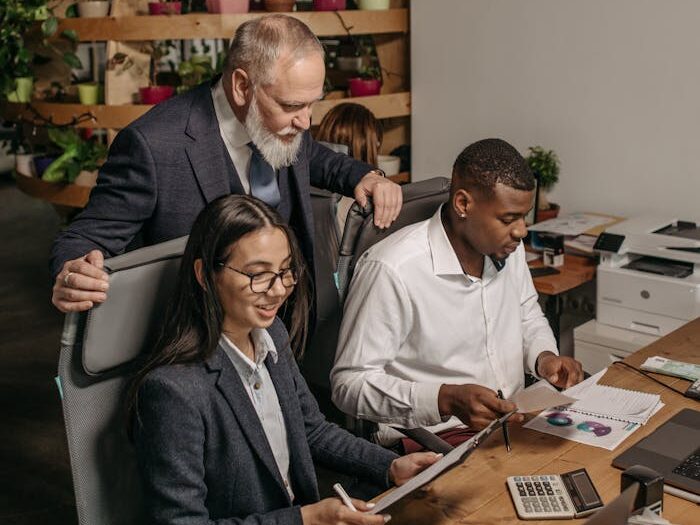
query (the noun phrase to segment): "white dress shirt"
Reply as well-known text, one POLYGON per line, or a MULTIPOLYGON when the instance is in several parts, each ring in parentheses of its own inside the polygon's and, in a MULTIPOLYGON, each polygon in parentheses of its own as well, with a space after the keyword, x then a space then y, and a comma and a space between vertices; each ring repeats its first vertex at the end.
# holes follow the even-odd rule
POLYGON ((236 117, 226 97, 222 83, 220 79, 212 88, 212 95, 215 112, 219 125, 220 133, 240 180, 246 194, 250 194, 249 170, 252 151, 248 145, 251 141, 248 133, 244 126, 236 117))
POLYGON ((264 362, 269 353, 273 361, 277 363, 278 355, 274 343, 267 330, 253 329, 252 334, 255 351, 255 362, 251 361, 243 352, 222 333, 220 343, 239 375, 259 418, 286 488, 292 501, 294 500, 294 494, 289 479, 289 471, 290 457, 286 426, 274 385, 264 362))
POLYGON ((481 279, 465 274, 447 236, 438 210, 431 219, 406 227, 373 246, 358 261, 345 306, 334 367, 331 373, 333 400, 344 412, 380 423, 379 442, 388 444, 400 435, 385 424, 407 428, 426 427, 435 432, 462 425, 456 417, 443 422, 438 409, 438 394, 441 384, 478 384, 494 390, 501 389, 507 398, 523 387, 525 369, 533 373, 538 355, 546 350, 558 353, 552 332, 538 304, 538 298, 526 262, 522 243, 499 272, 487 256, 481 279))

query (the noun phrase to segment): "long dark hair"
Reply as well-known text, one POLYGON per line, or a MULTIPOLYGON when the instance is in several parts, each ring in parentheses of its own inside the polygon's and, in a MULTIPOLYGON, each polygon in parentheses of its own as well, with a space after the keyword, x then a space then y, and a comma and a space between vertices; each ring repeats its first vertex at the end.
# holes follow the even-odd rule
POLYGON ((306 342, 309 312, 309 285, 303 257, 293 232, 276 211, 263 202, 253 197, 237 195, 227 195, 212 201, 196 218, 183 255, 173 296, 168 308, 163 328, 153 352, 136 375, 128 396, 129 417, 133 411, 139 386, 148 373, 159 366, 203 361, 210 357, 216 348, 222 332, 223 312, 215 284, 215 275, 223 269, 220 263, 226 262, 230 255, 229 247, 247 234, 269 226, 281 229, 288 239, 292 260, 291 266, 297 272, 298 282, 293 292, 287 300, 286 309, 291 308, 291 315, 286 316, 290 323, 290 344, 295 354, 300 357, 306 342), (198 258, 202 261, 203 287, 197 280, 193 264, 198 258))

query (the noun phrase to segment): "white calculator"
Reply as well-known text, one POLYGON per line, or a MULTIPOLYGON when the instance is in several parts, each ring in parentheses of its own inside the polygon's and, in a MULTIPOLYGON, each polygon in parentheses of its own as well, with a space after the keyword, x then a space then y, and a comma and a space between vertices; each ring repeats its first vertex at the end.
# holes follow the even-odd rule
POLYGON ((511 476, 507 478, 507 485, 511 494, 518 515, 521 519, 528 520, 579 518, 590 514, 603 507, 603 503, 586 470, 583 468, 559 475, 511 476))

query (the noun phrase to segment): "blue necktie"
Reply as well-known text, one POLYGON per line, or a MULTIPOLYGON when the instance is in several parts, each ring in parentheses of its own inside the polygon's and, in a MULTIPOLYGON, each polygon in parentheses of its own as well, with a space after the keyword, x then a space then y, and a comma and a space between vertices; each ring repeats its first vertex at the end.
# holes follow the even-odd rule
POLYGON ((280 193, 275 171, 268 162, 264 159, 256 146, 251 141, 248 145, 252 151, 249 175, 251 195, 265 202, 276 209, 280 203, 280 193))

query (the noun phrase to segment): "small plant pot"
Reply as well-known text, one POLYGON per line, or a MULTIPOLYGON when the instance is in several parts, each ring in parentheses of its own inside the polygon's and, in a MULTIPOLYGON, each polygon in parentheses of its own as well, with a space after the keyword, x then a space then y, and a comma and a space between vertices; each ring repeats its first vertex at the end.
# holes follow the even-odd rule
POLYGON ((172 15, 181 14, 182 4, 181 2, 148 2, 149 15, 172 15))
POLYGON ((364 79, 357 77, 348 79, 349 90, 352 97, 359 97, 377 95, 380 93, 382 82, 378 79, 364 79))
POLYGON ((80 103, 84 105, 94 105, 98 104, 100 100, 100 96, 101 86, 96 83, 84 83, 82 84, 78 84, 78 92, 80 103))
POLYGON ((31 177, 36 177, 36 172, 34 162, 34 155, 30 154, 15 154, 15 171, 20 175, 31 177))
POLYGON ((153 105, 164 101, 172 97, 175 92, 175 88, 172 86, 149 86, 145 87, 139 88, 140 99, 142 104, 148 104, 153 105))
POLYGON ((34 170, 37 177, 41 178, 43 174, 51 163, 55 161, 58 157, 55 155, 41 155, 33 158, 34 164, 34 170))
POLYGON ((31 77, 20 77, 15 79, 15 90, 7 94, 7 98, 9 102, 26 103, 31 101, 34 84, 34 79, 31 77))
POLYGON ((80 17, 89 18, 105 17, 109 15, 110 2, 107 0, 90 0, 86 1, 79 1, 77 5, 78 13, 80 17))
POLYGON ((248 13, 250 5, 249 0, 206 0, 207 12, 212 13, 230 14, 237 13, 248 13))
POLYGON ((362 10, 386 10, 390 8, 390 0, 358 0, 358 8, 362 10))
POLYGON ((346 10, 346 0, 313 0, 313 10, 318 11, 329 11, 346 10))
POLYGON ((294 0, 265 0, 264 2, 265 10, 269 12, 292 12, 295 2, 294 0))
POLYGON ((390 155, 378 155, 377 166, 384 171, 387 176, 391 176, 399 174, 400 170, 400 159, 398 156, 390 155))
POLYGON ((550 203, 550 207, 544 210, 537 210, 536 215, 536 222, 541 222, 547 220, 552 219, 557 217, 560 210, 560 206, 555 203, 550 203))

